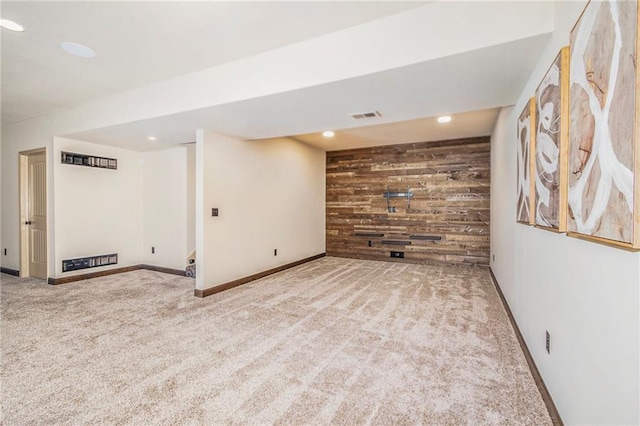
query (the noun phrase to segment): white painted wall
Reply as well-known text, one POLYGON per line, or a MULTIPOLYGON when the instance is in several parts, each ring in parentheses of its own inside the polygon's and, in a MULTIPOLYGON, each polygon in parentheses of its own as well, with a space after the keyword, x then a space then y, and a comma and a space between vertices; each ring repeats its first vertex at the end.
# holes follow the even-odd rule
POLYGON ((491 248, 495 258, 491 265, 536 363, 565 424, 640 424, 640 352, 639 347, 640 325, 640 253, 634 253, 572 238, 516 223, 516 119, 561 47, 568 44, 569 33, 586 3, 580 2, 554 2, 556 29, 547 49, 530 78, 515 108, 506 108, 501 112, 492 136, 491 231, 491 248), (551 354, 545 352, 545 329, 551 333, 551 354))
POLYGON ((195 181, 195 227, 196 233, 195 237, 196 247, 196 289, 203 289, 210 286, 209 282, 213 280, 215 272, 208 268, 209 261, 203 259, 212 257, 215 247, 209 219, 211 215, 210 211, 213 199, 212 195, 209 191, 215 184, 215 172, 212 167, 209 167, 210 161, 209 159, 215 156, 213 141, 215 134, 206 132, 202 129, 196 130, 195 181))
POLYGON ((142 263, 152 265, 184 270, 188 253, 187 240, 187 226, 188 222, 187 213, 187 147, 182 146, 174 148, 143 153, 143 189, 142 193, 143 211, 141 226, 143 230, 142 263), (151 247, 155 247, 155 253, 151 253, 151 247))
POLYGON ((187 208, 187 253, 190 254, 195 249, 196 245, 195 238, 196 232, 195 228, 196 212, 195 198, 196 192, 196 156, 195 158, 196 151, 195 144, 186 145, 187 157, 187 190, 187 208))
MULTIPOLYGON (((2 213, 3 209, 1 208, 2 200, 2 193, 3 189, 2 180, 2 173, 0 173, 0 251, 0 259, 5 259, 3 258, 7 256, 4 253, 4 244, 2 244, 4 240, 2 238, 2 213)), ((2 145, 0 142, 0 165, 2 165, 2 145)), ((0 265, 4 265, 4 261, 0 261, 0 265)))
POLYGON ((56 137, 53 142, 54 197, 55 231, 55 261, 49 264, 50 275, 56 277, 73 275, 88 272, 84 270, 62 273, 62 260, 86 256, 118 253, 118 264, 99 268, 102 270, 139 264, 142 260, 142 247, 143 235, 142 224, 143 206, 142 193, 143 173, 141 153, 122 149, 56 137), (118 170, 113 170, 68 165, 60 163, 61 151, 67 151, 118 159, 118 170))
POLYGON ((2 178, 1 200, 0 204, 2 212, 1 217, 2 221, 0 225, 2 238, 0 242, 2 253, 0 260, 2 266, 8 268, 16 270, 20 270, 19 235, 20 224, 19 211, 19 152, 42 148, 46 148, 47 156, 47 230, 48 248, 47 252, 50 274, 51 276, 54 251, 54 242, 55 230, 53 224, 54 213, 52 192, 53 184, 53 156, 52 143, 53 137, 47 138, 15 138, 5 137, 4 127, 1 142, 2 155, 0 171, 2 178), (7 255, 3 255, 6 247, 7 255))
POLYGON ((325 152, 289 139, 250 142, 240 141, 224 135, 198 130, 196 146, 196 199, 197 289, 204 289, 298 260, 325 252, 325 152), (212 207, 219 207, 219 217, 211 217, 212 207), (274 257, 273 250, 278 248, 278 255, 274 257))

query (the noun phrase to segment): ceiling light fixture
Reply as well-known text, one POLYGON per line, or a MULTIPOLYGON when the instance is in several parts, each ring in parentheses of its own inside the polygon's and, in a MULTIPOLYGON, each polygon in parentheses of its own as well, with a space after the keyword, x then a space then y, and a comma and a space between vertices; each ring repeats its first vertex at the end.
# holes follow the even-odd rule
POLYGON ((324 131, 322 135, 327 138, 333 137, 334 136, 334 132, 332 131, 324 131))
POLYGON ((70 42, 63 42, 60 47, 66 52, 72 55, 84 58, 92 58, 96 56, 96 54, 94 50, 88 47, 78 43, 70 42))
POLYGON ((19 24, 13 21, 6 19, 0 19, 0 27, 13 31, 20 32, 24 31, 24 28, 19 24))
POLYGON ((450 116, 440 116, 442 117, 438 117, 437 121, 442 124, 450 122, 452 119, 452 117, 450 116))
POLYGON ((157 138, 153 136, 149 136, 148 139, 148 140, 153 141, 157 140, 157 138))

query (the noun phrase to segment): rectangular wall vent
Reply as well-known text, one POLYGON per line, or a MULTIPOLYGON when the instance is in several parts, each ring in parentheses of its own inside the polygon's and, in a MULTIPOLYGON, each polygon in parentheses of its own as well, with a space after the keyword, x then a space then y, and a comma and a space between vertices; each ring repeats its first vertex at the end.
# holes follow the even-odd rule
POLYGON ((356 119, 360 119, 371 118, 379 117, 382 115, 377 111, 368 111, 370 112, 365 112, 353 113, 349 114, 352 118, 356 119))
POLYGON ((117 170, 117 159, 112 158, 108 158, 82 154, 61 151, 61 163, 65 164, 110 169, 117 170))
POLYGON ((65 272, 103 266, 117 264, 118 262, 118 256, 117 252, 112 254, 105 255, 86 257, 73 259, 63 260, 62 263, 62 272, 65 272))

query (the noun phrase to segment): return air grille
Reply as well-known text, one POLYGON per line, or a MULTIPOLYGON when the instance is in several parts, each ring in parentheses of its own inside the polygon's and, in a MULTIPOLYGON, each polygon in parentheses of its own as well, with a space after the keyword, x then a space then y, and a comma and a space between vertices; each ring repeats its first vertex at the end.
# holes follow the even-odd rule
POLYGON ((62 272, 65 272, 103 266, 117 264, 118 262, 118 256, 117 252, 112 254, 104 255, 80 258, 64 260, 62 262, 62 272))
POLYGON ((61 154, 61 160, 62 164, 77 165, 82 166, 102 168, 116 170, 117 168, 117 159, 101 157, 89 155, 67 152, 62 151, 61 154))
POLYGON ((362 119, 379 117, 382 115, 377 111, 368 111, 370 112, 365 112, 353 113, 349 114, 352 118, 357 119, 362 119))

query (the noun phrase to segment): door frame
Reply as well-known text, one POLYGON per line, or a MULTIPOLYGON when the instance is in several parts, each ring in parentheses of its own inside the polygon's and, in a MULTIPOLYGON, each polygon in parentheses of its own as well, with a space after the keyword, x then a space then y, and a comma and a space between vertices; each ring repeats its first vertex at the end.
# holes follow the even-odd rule
POLYGON ((28 219, 28 167, 29 156, 45 153, 46 177, 47 184, 46 191, 47 239, 47 249, 46 264, 47 276, 49 269, 49 228, 48 224, 49 220, 48 195, 49 190, 48 179, 49 175, 47 149, 46 147, 32 149, 19 152, 19 221, 18 225, 19 233, 20 277, 30 277, 29 262, 29 228, 25 223, 28 219))

